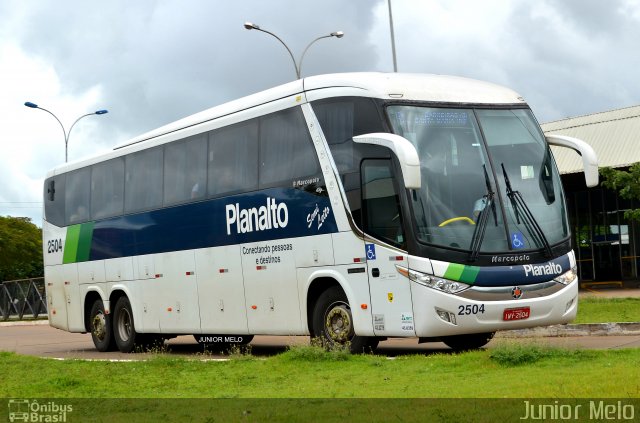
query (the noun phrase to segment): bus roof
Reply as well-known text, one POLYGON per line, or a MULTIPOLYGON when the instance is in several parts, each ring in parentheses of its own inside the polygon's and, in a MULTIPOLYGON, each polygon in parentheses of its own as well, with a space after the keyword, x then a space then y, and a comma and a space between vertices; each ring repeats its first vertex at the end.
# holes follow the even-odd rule
POLYGON ((421 101, 441 103, 480 104, 524 104, 523 98, 510 89, 492 83, 454 76, 425 74, 381 73, 344 73, 313 76, 282 85, 211 108, 143 134, 115 147, 117 149, 157 137, 172 132, 245 110, 260 105, 299 94, 313 92, 314 99, 354 94, 355 89, 360 96, 388 99, 421 101), (330 91, 323 95, 322 90, 330 91))
POLYGON ((123 154, 124 147, 134 146, 146 141, 151 140, 243 111, 247 111, 294 97, 296 102, 308 101, 341 96, 359 96, 391 100, 420 101, 445 104, 481 104, 514 105, 525 104, 523 98, 511 89, 491 83, 461 77, 429 74, 417 74, 364 72, 362 73, 342 73, 313 76, 294 81, 211 108, 168 124, 131 139, 115 147, 108 153, 81 159, 71 163, 64 163, 47 172, 47 177, 112 158, 123 154))

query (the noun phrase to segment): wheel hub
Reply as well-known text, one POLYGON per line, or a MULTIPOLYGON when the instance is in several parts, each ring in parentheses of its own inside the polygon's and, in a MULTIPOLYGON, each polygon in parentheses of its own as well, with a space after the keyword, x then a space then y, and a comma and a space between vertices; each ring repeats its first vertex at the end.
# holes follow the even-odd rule
POLYGON ((352 331, 352 326, 349 312, 344 305, 340 305, 333 308, 326 314, 325 325, 329 338, 337 342, 343 343, 349 340, 350 334, 352 331))
POLYGON ((106 320, 104 314, 100 312, 93 318, 92 327, 93 325, 93 333, 97 339, 101 341, 105 339, 106 333, 106 320))
POLYGON ((124 341, 128 341, 132 334, 131 317, 128 310, 124 309, 119 313, 118 320, 118 332, 120 336, 120 339, 124 341))

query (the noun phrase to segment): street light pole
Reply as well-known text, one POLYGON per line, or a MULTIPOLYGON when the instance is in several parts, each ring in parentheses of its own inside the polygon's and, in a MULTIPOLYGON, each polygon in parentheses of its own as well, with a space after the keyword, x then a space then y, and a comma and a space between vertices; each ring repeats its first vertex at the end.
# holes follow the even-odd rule
POLYGON ((391 0, 388 0, 389 19, 390 25, 390 32, 392 51, 393 64, 394 72, 397 72, 397 67, 396 52, 395 43, 394 30, 392 13, 391 0))
POLYGON ((298 79, 300 79, 301 75, 302 66, 304 57, 307 51, 311 46, 313 44, 321 39, 326 38, 336 37, 337 38, 341 38, 345 35, 343 31, 335 31, 337 32, 333 32, 328 35, 321 36, 315 39, 308 44, 304 50, 300 58, 298 65, 298 79))
POLYGON ((321 36, 315 39, 308 44, 304 50, 302 54, 299 62, 296 62, 294 55, 290 49, 282 39, 275 34, 269 31, 265 30, 261 28, 256 24, 249 22, 244 22, 244 28, 248 30, 254 29, 268 34, 272 36, 278 40, 287 50, 293 62, 297 79, 301 79, 301 74, 302 62, 306 53, 310 46, 320 39, 333 37, 337 38, 341 38, 345 35, 343 31, 339 31, 333 32, 327 35, 321 36))
POLYGON ((24 105, 30 108, 43 110, 53 116, 60 125, 63 131, 65 143, 65 163, 69 162, 68 161, 68 145, 69 137, 73 128, 79 120, 85 117, 93 115, 102 115, 108 113, 108 110, 98 110, 92 113, 88 113, 81 116, 76 119, 67 132, 63 124, 55 114, 48 110, 37 105, 37 104, 30 102, 25 102, 24 105))

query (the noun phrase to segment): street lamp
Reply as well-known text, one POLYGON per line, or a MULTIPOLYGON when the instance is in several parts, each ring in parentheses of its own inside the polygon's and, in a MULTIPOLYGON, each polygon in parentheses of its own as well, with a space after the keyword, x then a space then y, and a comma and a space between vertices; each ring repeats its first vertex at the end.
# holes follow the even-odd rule
POLYGON ((268 34, 272 36, 278 40, 287 50, 293 62, 297 78, 300 79, 301 75, 302 62, 306 53, 310 46, 321 39, 326 38, 341 38, 345 35, 343 31, 339 31, 333 32, 327 35, 321 36, 315 39, 308 44, 304 50, 300 58, 299 62, 296 62, 293 54, 290 49, 282 39, 273 33, 269 31, 265 30, 261 28, 256 24, 249 22, 244 22, 244 28, 248 30, 254 29, 268 34))
POLYGON ((63 131, 65 140, 65 163, 69 162, 68 161, 68 144, 69 138, 71 131, 77 122, 83 118, 88 116, 95 115, 102 115, 108 113, 108 110, 98 110, 92 113, 88 113, 81 116, 76 119, 67 132, 62 123, 55 114, 48 110, 37 105, 37 104, 30 102, 25 102, 24 105, 30 108, 43 110, 53 116, 57 120, 61 127, 63 131))

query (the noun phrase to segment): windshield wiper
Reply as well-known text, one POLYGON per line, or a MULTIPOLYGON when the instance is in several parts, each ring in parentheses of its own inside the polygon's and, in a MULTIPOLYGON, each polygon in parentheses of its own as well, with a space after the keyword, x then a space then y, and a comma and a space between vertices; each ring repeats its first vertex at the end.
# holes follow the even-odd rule
POLYGON ((549 243, 542 229, 539 225, 523 198, 520 192, 516 190, 513 190, 507 173, 503 163, 501 163, 506 187, 506 191, 513 208, 517 224, 520 224, 520 215, 522 215, 522 221, 537 244, 543 246, 546 254, 548 257, 552 257, 552 251, 549 243), (520 208, 521 214, 519 211, 520 208))
POLYGON ((493 210, 495 225, 498 226, 494 201, 493 201, 495 194, 492 190, 485 164, 483 166, 487 190, 487 194, 483 196, 484 206, 480 211, 474 232, 472 236, 470 247, 471 252, 468 261, 472 262, 476 261, 483 241, 487 225, 489 214, 489 209, 493 210))

